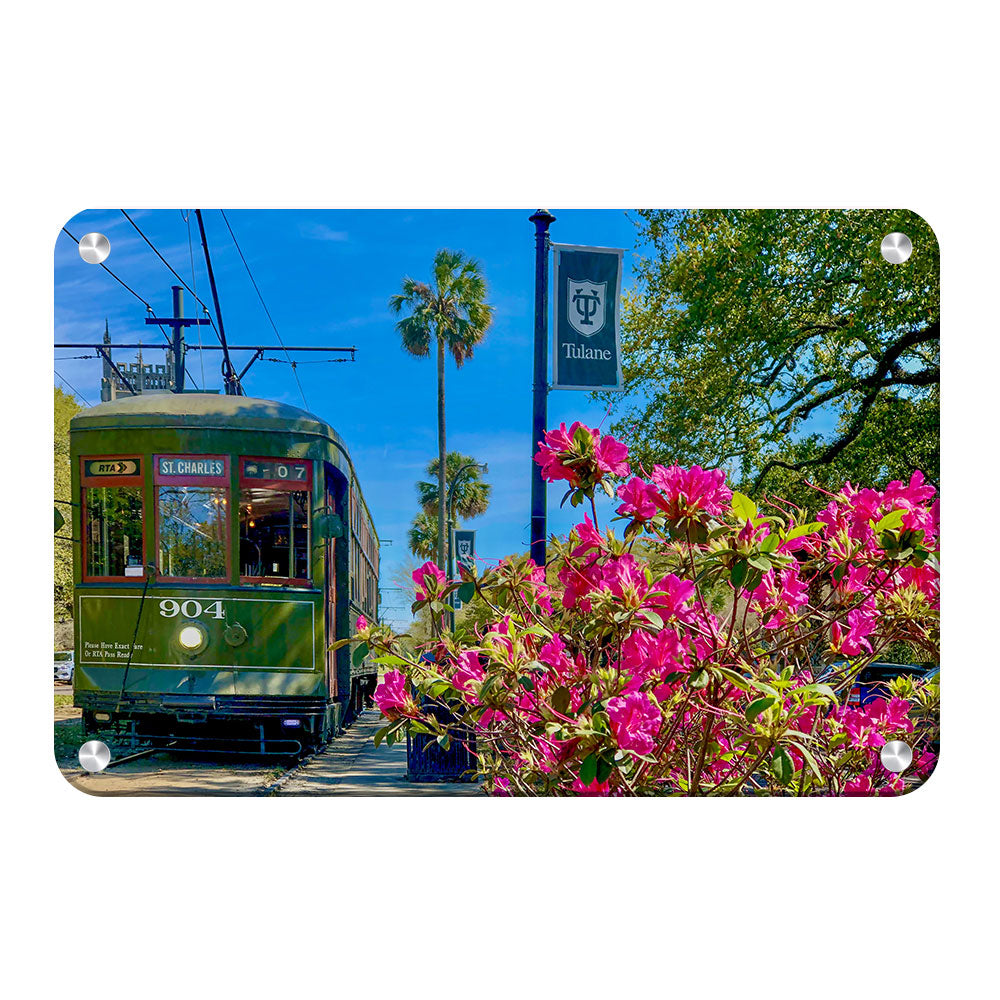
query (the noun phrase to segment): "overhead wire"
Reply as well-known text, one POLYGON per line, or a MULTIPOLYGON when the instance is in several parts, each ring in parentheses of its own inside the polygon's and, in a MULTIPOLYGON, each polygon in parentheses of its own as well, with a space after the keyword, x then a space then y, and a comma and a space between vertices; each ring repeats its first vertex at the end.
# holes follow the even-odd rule
MULTIPOLYGON (((148 301, 147 301, 106 266, 102 261, 99 266, 105 270, 112 278, 128 291, 146 307, 147 311, 151 316, 155 316, 154 310, 148 301)), ((62 227, 62 231, 79 246, 79 240, 70 233, 66 227, 62 227)), ((157 324, 167 343, 171 344, 171 339, 161 325, 157 324)))
MULTIPOLYGON (((99 264, 105 271, 145 306, 147 311, 150 316, 155 318, 155 312, 151 304, 113 272, 103 262, 99 264)), ((171 349, 173 345, 171 338, 160 323, 156 324, 168 345, 171 349)), ((79 241, 70 233, 66 227, 62 227, 62 231, 71 239, 79 245, 79 241)), ((198 388, 196 382, 194 387, 198 388)))
POLYGON ((119 210, 147 244, 170 271, 192 295, 195 299, 203 308, 208 313, 208 309, 204 302, 199 298, 194 290, 185 282, 148 238, 123 208, 119 210))
POLYGON ((81 393, 64 378, 59 372, 54 370, 54 374, 69 388, 71 392, 82 400, 89 406, 94 405, 81 393))
POLYGON ((296 370, 298 362, 292 360, 258 286, 253 276, 252 272, 239 244, 224 210, 219 209, 232 239, 266 315, 276 335, 278 342, 285 354, 287 363, 291 365, 293 375, 305 407, 308 411, 309 406, 296 370))

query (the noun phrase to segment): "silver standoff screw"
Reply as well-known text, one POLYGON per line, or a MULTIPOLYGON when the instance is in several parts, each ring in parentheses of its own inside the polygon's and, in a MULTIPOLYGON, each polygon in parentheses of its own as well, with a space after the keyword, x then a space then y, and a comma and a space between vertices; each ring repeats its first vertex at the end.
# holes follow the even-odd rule
POLYGON ((99 233, 88 233, 79 240, 78 248, 81 258, 86 262, 92 264, 100 264, 109 256, 111 247, 107 237, 99 233))
POLYGON ((913 756, 912 750, 906 742, 896 740, 888 742, 883 746, 880 754, 881 762, 886 769, 894 773, 900 773, 910 766, 913 756))
POLYGON ((81 746, 79 753, 79 761, 84 770, 92 773, 101 771, 107 767, 111 759, 111 751, 104 742, 97 740, 90 740, 81 746))
POLYGON ((883 257, 888 263, 897 264, 905 262, 911 254, 913 249, 911 240, 904 233, 892 232, 883 238, 880 248, 883 257))

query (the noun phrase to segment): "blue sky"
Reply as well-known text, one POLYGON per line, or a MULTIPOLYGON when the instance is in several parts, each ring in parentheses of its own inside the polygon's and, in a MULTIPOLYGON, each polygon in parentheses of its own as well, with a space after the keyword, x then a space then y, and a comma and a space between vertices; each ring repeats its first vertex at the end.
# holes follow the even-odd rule
MULTIPOLYGON (((436 452, 436 369, 432 359, 414 359, 403 351, 386 303, 405 275, 427 280, 433 254, 442 247, 462 250, 482 263, 496 317, 483 345, 460 371, 449 361, 446 380, 448 446, 489 464, 493 495, 489 512, 466 525, 477 530, 478 555, 490 561, 527 548, 528 533, 533 317, 534 233, 529 210, 425 211, 369 210, 337 211, 227 211, 227 215, 285 344, 357 346, 354 364, 300 364, 297 370, 310 409, 335 427, 347 440, 383 543, 384 616, 400 624, 408 620, 408 597, 390 589, 401 566, 410 562, 405 533, 416 511, 414 483, 436 452)), ((158 344, 160 331, 144 325, 145 308, 101 268, 82 261, 74 243, 61 233, 55 246, 55 341, 100 342, 107 317, 113 341, 158 344)), ((78 238, 88 232, 104 232, 113 247, 105 264, 163 315, 170 315, 172 275, 117 209, 78 213, 65 227, 78 238)), ((276 339, 218 210, 203 211, 228 341, 277 346, 276 339)), ((210 292, 193 209, 190 215, 191 245, 185 210, 128 211, 162 255, 211 307, 210 292)), ((551 210, 558 217, 551 230, 552 241, 626 248, 623 290, 631 286, 635 227, 622 210, 551 210)), ((258 361, 245 381, 247 394, 303 406, 289 365, 258 361)), ((99 402, 100 363, 69 359, 80 351, 56 350, 56 371, 90 404, 99 402)), ((578 419, 600 425, 605 411, 582 391, 560 391, 549 394, 549 426, 578 419)), ((188 369, 198 384, 220 389, 220 352, 188 353, 188 369)), ((562 489, 549 487, 549 531, 566 532, 577 519, 569 509, 558 510, 562 489)), ((161 349, 144 352, 144 361, 162 363, 161 349)), ((603 520, 613 512, 607 500, 599 510, 603 520)), ((213 329, 205 326, 200 334, 216 343, 213 329)), ((186 292, 185 315, 197 314, 186 292)))

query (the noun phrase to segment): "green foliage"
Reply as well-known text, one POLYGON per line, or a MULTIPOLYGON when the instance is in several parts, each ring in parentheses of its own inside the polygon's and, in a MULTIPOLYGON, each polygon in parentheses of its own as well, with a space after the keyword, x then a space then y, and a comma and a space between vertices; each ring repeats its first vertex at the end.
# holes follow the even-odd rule
MULTIPOLYGON (((455 513, 465 519, 471 519, 482 515, 488 508, 493 487, 482 478, 480 464, 473 457, 456 452, 449 452, 445 461, 446 479, 445 499, 453 500, 455 513)), ((438 481, 439 460, 435 457, 427 466, 426 473, 430 481, 417 481, 418 504, 426 514, 432 514, 437 511, 439 491, 438 481)))
POLYGON ((445 346, 459 367, 472 356, 475 348, 482 340, 492 321, 493 307, 485 302, 486 284, 478 262, 457 251, 442 249, 436 253, 432 267, 434 278, 430 284, 407 277, 403 280, 402 291, 390 297, 389 308, 396 315, 407 313, 396 325, 405 351, 416 356, 428 356, 433 338, 445 346))
POLYGON ((425 511, 420 511, 416 516, 407 532, 408 544, 411 553, 423 559, 432 559, 436 555, 438 539, 438 526, 436 517, 425 511))
POLYGON ((72 532, 72 508, 65 503, 76 499, 71 496, 71 468, 69 454, 69 424, 72 417, 83 409, 72 396, 65 393, 60 388, 54 388, 54 500, 64 502, 56 504, 65 522, 58 534, 66 537, 54 539, 54 617, 57 621, 72 617, 73 549, 73 542, 68 540, 72 532))
POLYGON ((623 370, 628 394, 605 397, 619 408, 611 431, 628 440, 634 462, 724 467, 731 481, 758 495, 762 488, 801 505, 815 504, 815 496, 801 485, 805 479, 832 489, 849 479, 879 488, 919 467, 933 484, 938 481, 939 283, 937 238, 921 218, 907 211, 643 211, 637 216, 640 250, 636 289, 625 296, 623 320, 623 370), (915 246, 911 257, 901 266, 886 263, 879 250, 882 237, 893 230, 907 233, 915 246))

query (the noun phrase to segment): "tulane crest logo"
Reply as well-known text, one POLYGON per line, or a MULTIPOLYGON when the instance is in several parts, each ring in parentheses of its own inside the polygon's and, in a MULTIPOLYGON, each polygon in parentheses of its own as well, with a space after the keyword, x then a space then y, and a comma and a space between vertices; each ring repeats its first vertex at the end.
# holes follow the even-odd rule
POLYGON ((567 310, 569 321, 574 330, 586 337, 591 337, 602 331, 606 322, 606 282, 597 283, 589 280, 580 280, 568 279, 568 297, 567 310))

